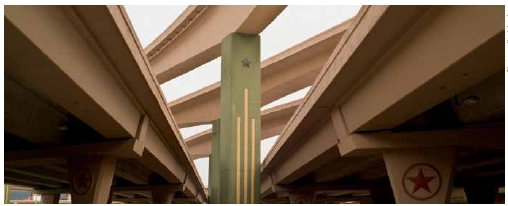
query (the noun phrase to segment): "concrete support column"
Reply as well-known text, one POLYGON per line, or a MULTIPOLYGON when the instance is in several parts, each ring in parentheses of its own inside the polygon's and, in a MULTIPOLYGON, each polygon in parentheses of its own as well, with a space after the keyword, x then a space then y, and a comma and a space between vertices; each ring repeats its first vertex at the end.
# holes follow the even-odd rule
POLYGON ((371 186, 369 190, 370 192, 370 196, 374 204, 395 204, 395 200, 393 192, 390 184, 390 180, 387 178, 384 178, 377 180, 374 185, 371 186))
POLYGON ((289 192, 290 205, 291 204, 313 204, 315 201, 315 193, 313 192, 289 192))
POLYGON ((464 192, 466 193, 466 197, 469 204, 494 204, 498 193, 499 188, 498 183, 497 185, 495 181, 488 179, 471 179, 473 180, 468 180, 468 181, 464 187, 464 192))
POLYGON ((210 161, 209 166, 210 170, 209 177, 209 184, 208 188, 209 196, 209 200, 211 204, 216 204, 220 202, 219 198, 220 196, 220 139, 220 119, 213 121, 212 126, 212 150, 211 155, 209 161, 210 161))
POLYGON ((71 195, 73 204, 106 204, 108 201, 111 187, 116 165, 116 158, 109 156, 84 156, 80 157, 68 158, 67 161, 69 168, 71 195))
POLYGON ((113 192, 114 191, 110 190, 109 195, 107 202, 107 204, 112 204, 113 196, 113 192))
POLYGON ((59 204, 60 196, 60 194, 42 194, 41 197, 41 203, 44 204, 59 204))
POLYGON ((154 204, 171 204, 176 192, 171 186, 160 186, 162 187, 157 187, 153 189, 152 190, 152 200, 154 204))
POLYGON ((232 33, 225 38, 222 42, 221 49, 222 54, 221 87, 220 160, 220 199, 219 203, 260 203, 259 185, 260 181, 260 85, 261 78, 260 67, 260 37, 257 35, 252 35, 236 33, 232 33))
POLYGON ((393 192, 397 203, 411 204, 414 203, 424 203, 428 204, 437 203, 442 204, 447 203, 451 193, 453 181, 454 165, 456 157, 456 149, 448 147, 434 147, 432 148, 418 148, 403 150, 385 152, 383 155, 388 174, 393 192))

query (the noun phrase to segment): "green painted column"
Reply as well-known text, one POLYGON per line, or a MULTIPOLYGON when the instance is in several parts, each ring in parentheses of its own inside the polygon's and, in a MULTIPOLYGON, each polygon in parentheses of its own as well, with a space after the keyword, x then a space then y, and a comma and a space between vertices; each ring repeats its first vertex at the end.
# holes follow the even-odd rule
POLYGON ((259 190, 260 156, 260 59, 260 37, 257 35, 252 35, 237 33, 232 33, 225 38, 222 42, 221 49, 222 54, 221 87, 220 162, 220 203, 255 203, 259 204, 260 200, 259 190))
POLYGON ((209 199, 211 204, 219 204, 220 184, 220 119, 212 122, 212 150, 210 158, 210 163, 209 168, 210 168, 208 192, 209 192, 209 199))

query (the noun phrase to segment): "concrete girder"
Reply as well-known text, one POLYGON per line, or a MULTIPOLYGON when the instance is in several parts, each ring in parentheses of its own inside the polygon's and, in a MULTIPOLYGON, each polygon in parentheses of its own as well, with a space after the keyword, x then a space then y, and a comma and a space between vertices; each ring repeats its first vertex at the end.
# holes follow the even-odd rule
MULTIPOLYGON (((360 129, 389 129, 415 116, 456 93, 473 85, 493 74, 502 67, 502 24, 495 20, 503 13, 502 8, 491 6, 453 6, 449 7, 403 6, 366 6, 361 9, 360 14, 339 44, 315 83, 300 110, 293 115, 289 125, 264 162, 265 168, 281 164, 276 163, 303 138, 307 128, 316 123, 311 117, 323 110, 331 111, 333 107, 339 107, 337 117, 343 121, 339 133, 349 134, 360 129), (465 24, 463 15, 472 13, 482 17, 465 24), (421 58, 421 52, 425 52, 433 60, 421 58), (464 78, 463 73, 474 74, 473 77, 464 78), (430 69, 419 68, 423 65, 427 65, 430 69), (375 119, 377 126, 370 124, 375 119), (433 35, 426 35, 429 31, 433 35), (388 64, 392 62, 397 65, 388 64), (478 69, 480 64, 482 69, 478 69), (377 88, 373 88, 374 83, 377 88), (388 84, 390 89, 386 89, 388 84), (380 119, 382 115, 385 119, 380 119)), ((340 134, 341 138, 348 136, 340 134)))
MULTIPOLYGON (((173 158, 175 165, 163 165, 170 174, 160 174, 167 177, 172 175, 181 176, 178 171, 183 171, 199 190, 203 190, 203 186, 171 114, 156 79, 151 73, 149 64, 129 22, 125 10, 120 6, 7 6, 6 11, 6 37, 10 43, 6 44, 6 74, 77 117, 108 138, 130 138, 140 142, 139 146, 130 149, 139 156, 143 150, 154 157, 164 159, 173 158), (160 146, 144 148, 145 140, 149 143, 156 140, 160 146), (145 133, 152 133, 151 137, 145 138, 145 133), (160 151, 152 151, 153 147, 160 151)), ((47 158, 44 160, 57 162, 58 158, 47 158)), ((116 152, 104 150, 105 153, 116 152)), ((161 162, 151 161, 157 164, 161 162)))
MULTIPOLYGON (((293 113, 300 104, 302 100, 297 100, 292 102, 281 105, 262 111, 261 116, 261 140, 280 134, 280 133, 293 113)), ((197 159, 206 157, 210 156, 211 152, 212 142, 212 130, 207 130, 186 139, 186 144, 193 159, 197 159)))
MULTIPOLYGON (((366 141, 361 136, 366 134, 353 134, 358 131, 381 129, 389 129, 415 116, 440 102, 494 74, 502 68, 502 38, 503 28, 502 21, 503 7, 487 6, 445 6, 441 7, 409 6, 364 6, 328 61, 299 110, 295 112, 285 130, 264 161, 263 175, 269 175, 274 184, 289 183, 321 166, 326 162, 343 157, 347 141, 366 141), (314 138, 319 138, 323 141, 327 140, 326 136, 315 135, 328 128, 331 123, 334 127, 330 141, 341 142, 334 146, 311 146, 314 138), (328 115, 332 117, 324 123, 315 120, 328 115), (429 57, 423 60, 421 51, 429 57), (416 71, 422 64, 427 66, 416 71), (483 16, 473 20, 473 16, 483 16), (319 131, 313 131, 317 126, 319 131), (331 150, 336 152, 327 154, 331 150), (302 157, 315 157, 306 159, 302 157), (428 65, 422 61, 432 64, 428 65)), ((370 154, 378 153, 382 149, 390 149, 419 146, 467 146, 484 147, 493 149, 501 141, 497 136, 492 139, 495 143, 486 143, 474 138, 461 139, 465 132, 451 131, 454 135, 444 132, 434 132, 395 134, 387 134, 386 143, 380 138, 378 144, 368 141, 370 154), (398 135, 413 137, 424 135, 433 139, 409 143, 405 141, 394 144, 393 139, 401 140, 398 135), (454 140, 450 143, 444 143, 434 139, 447 137, 454 140)), ((498 130, 474 130, 484 134, 498 134, 498 130)))
POLYGON ((286 6, 269 6, 263 5, 259 6, 241 5, 232 6, 222 5, 208 6, 191 6, 186 9, 183 14, 179 16, 175 22, 171 25, 152 43, 148 47, 146 52, 148 55, 155 74, 161 84, 194 69, 195 68, 220 56, 220 43, 229 33, 236 32, 250 34, 259 34, 284 10, 286 6))
POLYGON ((132 104, 125 90, 116 83, 115 76, 110 73, 109 69, 82 38, 82 34, 76 30, 73 24, 59 7, 51 6, 46 7, 34 6, 8 6, 5 13, 6 25, 6 37, 10 39, 6 43, 6 67, 5 74, 54 102, 87 123, 107 138, 134 137, 140 114, 136 107, 132 104), (30 59, 30 61, 23 60, 19 59, 30 59), (101 118, 101 121, 94 121, 101 118))
MULTIPOLYGON (((263 106, 285 96, 308 86, 312 84, 322 67, 350 24, 351 20, 348 20, 321 33, 278 54, 266 60, 261 63, 261 105, 263 106)), ((213 84, 171 102, 168 105, 176 119, 179 127, 186 127, 209 123, 219 118, 220 82, 213 84)))

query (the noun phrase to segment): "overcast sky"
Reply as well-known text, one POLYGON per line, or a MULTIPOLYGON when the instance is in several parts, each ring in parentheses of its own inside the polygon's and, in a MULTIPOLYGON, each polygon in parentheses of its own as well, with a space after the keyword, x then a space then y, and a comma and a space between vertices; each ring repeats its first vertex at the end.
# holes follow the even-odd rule
MULTIPOLYGON (((361 6, 289 6, 260 34, 261 38, 261 59, 264 60, 284 50, 334 26, 354 16, 359 10, 361 6)), ((180 6, 125 6, 128 14, 139 39, 144 48, 161 33, 184 11, 187 6, 180 6)), ((161 85, 164 95, 168 102, 172 101, 216 82, 220 80, 220 57, 212 61, 199 67, 194 70, 161 85)), ((304 97, 310 88, 306 88, 278 100, 262 108, 262 110, 304 97)), ((201 177, 204 185, 208 186, 208 158, 203 158, 195 161, 196 166, 201 177)), ((186 138, 205 130, 210 129, 211 125, 203 125, 194 127, 180 129, 183 137, 186 138)), ((261 142, 261 158, 263 159, 275 142, 278 136, 266 139, 261 142)))

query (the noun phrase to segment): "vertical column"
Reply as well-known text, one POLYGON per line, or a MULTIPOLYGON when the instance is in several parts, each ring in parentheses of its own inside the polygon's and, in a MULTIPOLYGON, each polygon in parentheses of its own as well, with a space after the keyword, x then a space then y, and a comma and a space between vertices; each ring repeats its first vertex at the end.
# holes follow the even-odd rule
POLYGON ((44 204, 59 204, 60 196, 60 194, 41 194, 41 203, 44 204))
POLYGON ((315 193, 313 192, 289 192, 290 205, 291 204, 313 204, 315 200, 315 193))
POLYGON ((469 179, 464 187, 464 191, 466 195, 467 201, 470 204, 494 204, 498 193, 499 187, 494 180, 487 178, 481 179, 469 179))
POLYGON ((156 187, 152 189, 152 200, 154 204, 171 204, 173 199, 176 192, 173 186, 160 186, 160 187, 156 187))
POLYGON ((108 200, 116 165, 116 158, 109 156, 86 156, 82 157, 69 158, 67 161, 69 168, 70 182, 72 201, 73 204, 106 204, 108 200))
POLYGON ((219 203, 220 189, 220 132, 220 119, 213 121, 212 126, 212 151, 210 159, 210 163, 209 186, 208 185, 209 199, 210 203, 215 204, 219 203))
POLYGON ((259 148, 260 142, 260 50, 260 37, 257 35, 252 35, 236 33, 232 33, 222 41, 221 100, 220 149, 220 203, 254 203, 259 204, 260 200, 259 192, 260 152, 259 148))
POLYGON ((432 148, 427 148, 393 151, 383 153, 385 163, 393 192, 397 203, 409 204, 416 203, 423 203, 430 204, 435 203, 442 204, 447 203, 451 193, 453 181, 454 165, 456 153, 454 148, 442 147, 436 147, 432 148))
POLYGON ((395 201, 393 192, 388 178, 383 178, 378 180, 376 180, 374 185, 370 186, 370 190, 369 188, 371 198, 374 204, 395 204, 395 201))

